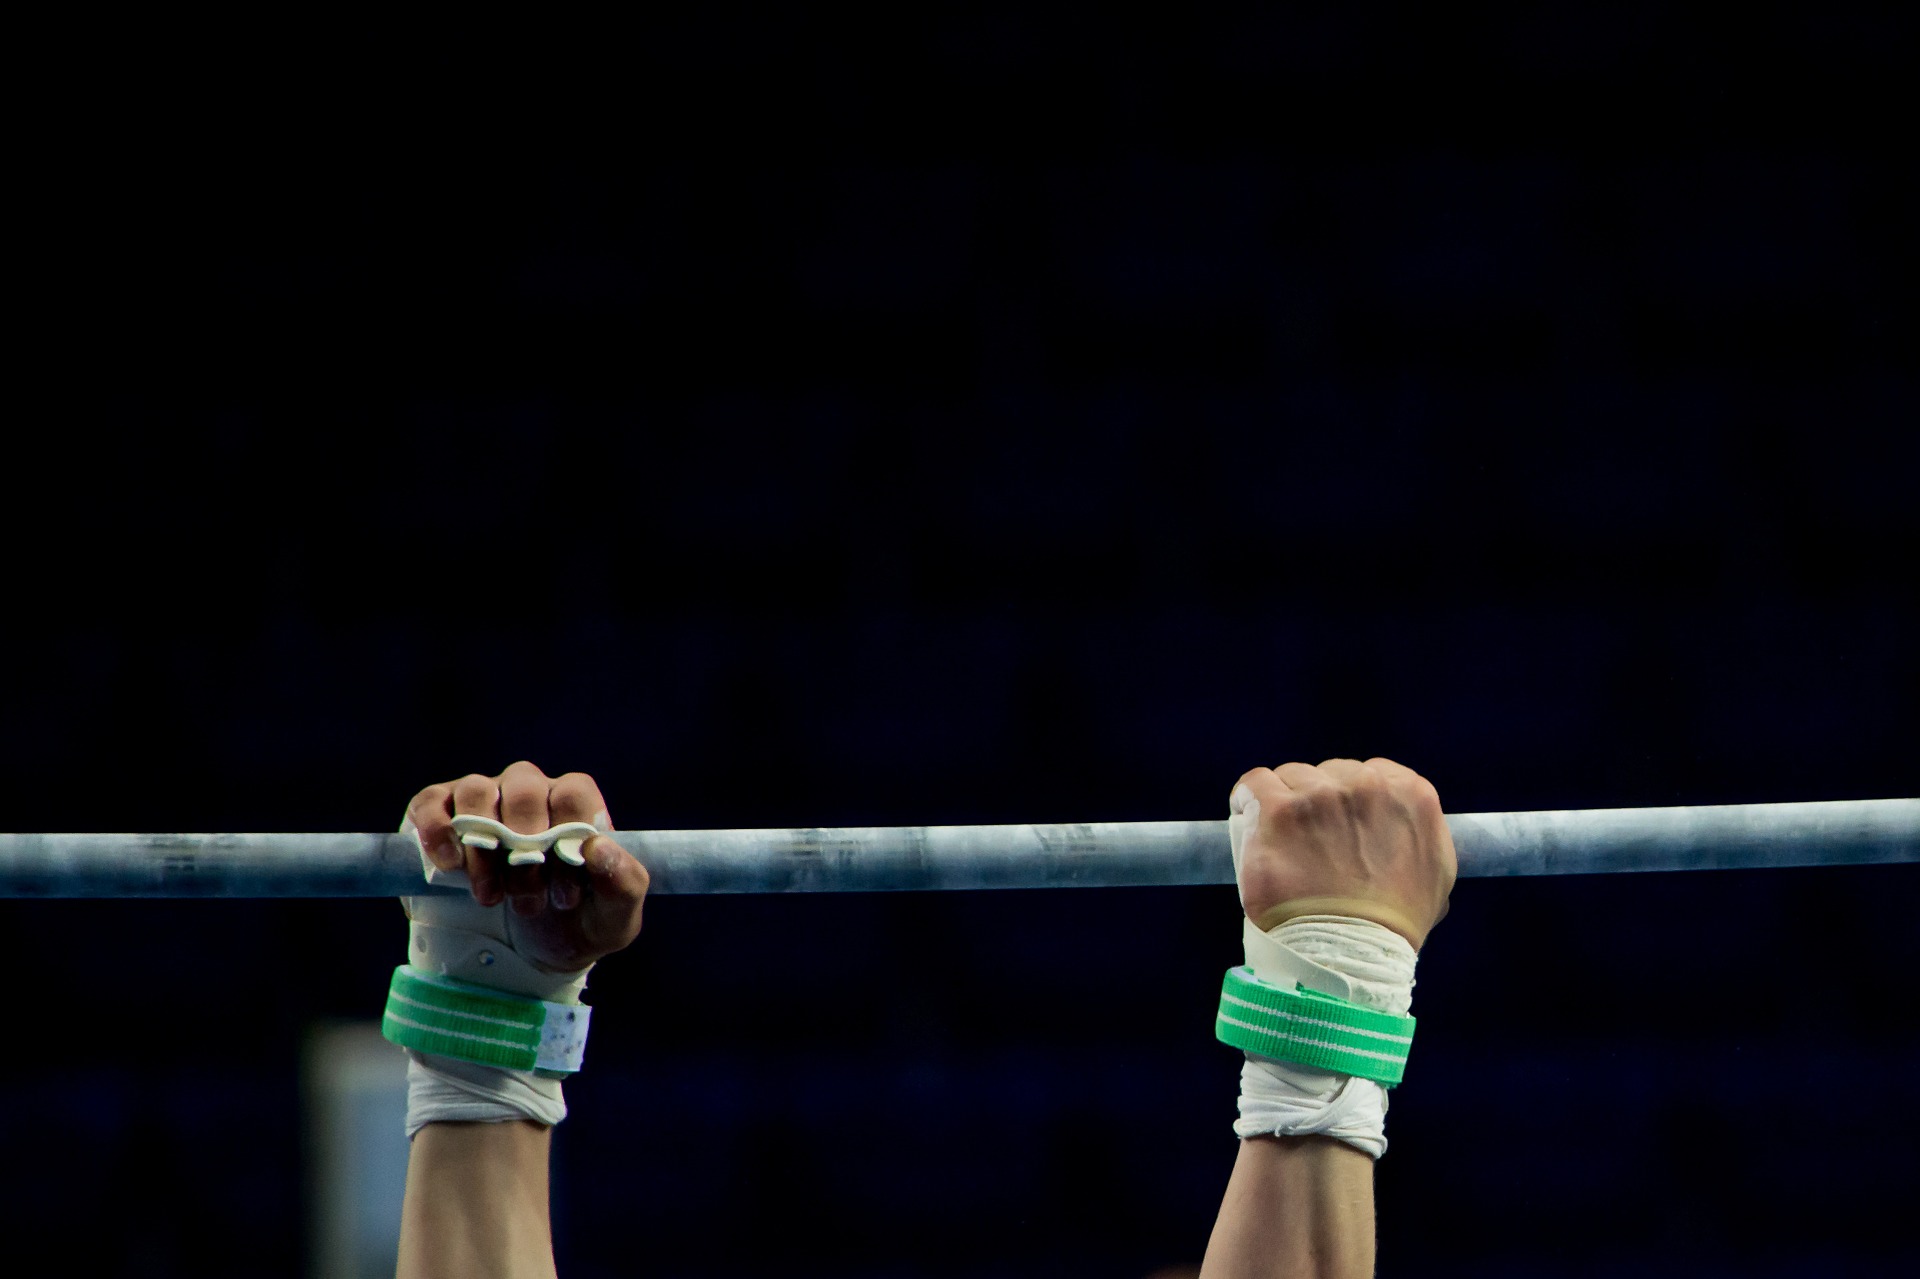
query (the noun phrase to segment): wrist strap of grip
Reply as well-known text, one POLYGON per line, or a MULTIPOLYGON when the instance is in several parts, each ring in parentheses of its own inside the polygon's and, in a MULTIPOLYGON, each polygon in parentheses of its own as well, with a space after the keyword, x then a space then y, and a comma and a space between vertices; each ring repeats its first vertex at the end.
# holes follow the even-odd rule
POLYGON ((437 975, 407 964, 395 969, 382 1022, 383 1037, 405 1048, 482 1065, 531 1072, 544 1078, 563 1078, 581 1069, 591 1009, 583 1004, 562 1004, 514 996, 437 975))
POLYGON ((1373 1080, 1390 1088, 1401 1082, 1417 1019, 1378 1011, 1297 984, 1292 990, 1261 981, 1248 966, 1226 971, 1215 1030, 1218 1040, 1249 1053, 1313 1068, 1373 1080))

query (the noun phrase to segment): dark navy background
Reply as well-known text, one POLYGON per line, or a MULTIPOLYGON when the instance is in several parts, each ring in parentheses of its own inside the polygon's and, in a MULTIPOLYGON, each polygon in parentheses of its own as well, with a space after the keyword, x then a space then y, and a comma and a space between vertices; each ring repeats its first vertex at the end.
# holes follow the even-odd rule
MULTIPOLYGON (((1776 7, 1691 21, 1666 6, 1553 6, 1472 17, 1361 6, 1306 19, 805 15, 716 10, 626 31, 114 29, 47 53, 53 82, 19 130, 20 412, 6 436, 8 612, 0 725, 6 827, 23 830, 387 830, 420 786, 520 759, 596 774, 627 828, 1210 818, 1248 766, 1385 753, 1431 776, 1450 811, 1871 798, 1920 793, 1912 157, 1895 129, 1914 31, 1892 7, 1776 7)), ((1199 1258, 1232 1160, 1236 1058, 1209 1035, 1219 971, 1238 956, 1235 894, 1221 889, 654 901, 640 944, 595 972, 595 1045, 556 1140, 557 1248, 566 1274, 1134 1276, 1199 1258)), ((1880 1275, 1909 1267, 1920 1048, 1911 976, 1920 866, 1462 882, 1419 968, 1420 1037, 1377 1173, 1383 1275, 1880 1275)), ((304 1265, 299 1046, 317 1018, 375 1018, 404 934, 393 902, 0 904, 0 946, 18 1006, 77 1008, 62 1033, 6 1052, 3 1197, 17 1239, 57 1240, 71 1274, 286 1275, 304 1265)))

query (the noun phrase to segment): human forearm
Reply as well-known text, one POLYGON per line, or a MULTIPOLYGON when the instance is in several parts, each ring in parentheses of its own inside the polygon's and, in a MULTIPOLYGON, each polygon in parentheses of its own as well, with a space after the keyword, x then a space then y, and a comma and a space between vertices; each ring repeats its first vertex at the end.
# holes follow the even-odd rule
POLYGON ((1202 1279, 1369 1279, 1375 1264, 1373 1162, 1384 1154, 1387 1090, 1400 1082, 1416 1025, 1409 1010, 1419 947, 1444 913, 1458 866, 1436 790, 1403 765, 1378 757, 1249 770, 1230 795, 1229 839, 1245 918, 1241 929, 1247 964, 1226 974, 1215 1035, 1245 1052, 1235 1131, 1243 1141, 1206 1254, 1202 1279))
POLYGON ((407 1132, 412 1136, 397 1270, 402 1279, 545 1279, 555 1274, 547 1198, 550 1128, 567 1116, 561 1081, 579 1069, 591 1010, 579 999, 595 961, 626 946, 638 934, 648 881, 645 868, 604 832, 615 829, 596 783, 581 772, 553 778, 522 760, 492 779, 476 774, 426 788, 411 800, 401 830, 417 840, 429 886, 467 886, 469 893, 435 892, 403 899, 409 919, 408 963, 394 973, 381 1030, 409 1052, 407 1132))
POLYGON ((404 1200, 398 1270, 399 1279, 549 1279, 554 1276, 548 1200, 550 1129, 526 1120, 491 1123, 429 1123, 412 1140, 404 1200))
POLYGON ((1372 1158, 1347 1144, 1324 1136, 1247 1138, 1242 1144, 1206 1254, 1201 1279, 1365 1279, 1374 1273, 1375 1237, 1372 1158))

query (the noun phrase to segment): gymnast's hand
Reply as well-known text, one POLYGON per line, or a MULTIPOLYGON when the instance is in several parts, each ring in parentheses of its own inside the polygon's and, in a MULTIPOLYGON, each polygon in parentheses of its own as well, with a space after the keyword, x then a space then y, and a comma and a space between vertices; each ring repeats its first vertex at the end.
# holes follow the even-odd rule
POLYGON ((550 854, 544 864, 509 867, 506 849, 488 850, 461 844, 450 826, 452 816, 473 814, 493 818, 519 834, 536 834, 567 821, 589 822, 612 830, 605 802, 592 776, 576 772, 551 779, 534 764, 521 760, 493 778, 476 774, 425 788, 409 802, 408 813, 428 858, 443 871, 465 871, 476 903, 487 908, 509 901, 514 950, 540 967, 556 973, 578 971, 631 943, 640 931, 649 872, 611 837, 595 836, 581 848, 586 865, 575 869, 550 854))
POLYGON ((1435 787, 1412 769, 1378 756, 1363 763, 1350 759, 1328 759, 1316 767, 1299 762, 1250 770, 1239 779, 1230 801, 1233 821, 1247 826, 1235 865, 1245 913, 1263 932, 1304 914, 1342 915, 1373 920, 1403 935, 1417 950, 1444 915, 1457 874, 1456 854, 1435 787))

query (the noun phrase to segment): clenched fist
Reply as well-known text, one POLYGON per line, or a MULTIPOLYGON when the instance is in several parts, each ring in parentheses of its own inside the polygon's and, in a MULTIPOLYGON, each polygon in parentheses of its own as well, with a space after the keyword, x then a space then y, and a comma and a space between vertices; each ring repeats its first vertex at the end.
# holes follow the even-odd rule
POLYGON ((602 829, 613 829, 604 800, 592 776, 578 772, 551 779, 532 763, 521 760, 493 778, 477 774, 425 788, 409 802, 408 813, 428 858, 443 871, 465 871, 475 902, 486 908, 509 902, 512 949, 548 972, 576 972, 629 944, 639 933, 649 878, 647 870, 610 837, 596 836, 582 847, 585 864, 575 869, 550 856, 542 865, 507 866, 507 849, 487 850, 462 844, 453 833, 451 817, 470 814, 493 818, 519 834, 536 834, 567 821, 598 823, 602 829))
POLYGON ((1446 912, 1457 873, 1456 854, 1435 787, 1414 770, 1378 756, 1366 761, 1332 758, 1315 767, 1300 762, 1250 770, 1239 779, 1230 801, 1235 823, 1245 823, 1244 840, 1236 840, 1236 871, 1246 916, 1264 932, 1300 915, 1329 914, 1369 919, 1402 934, 1417 950, 1446 912))

